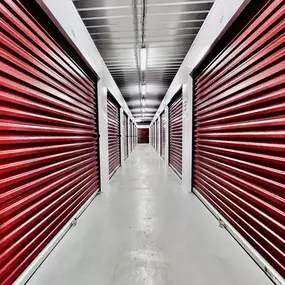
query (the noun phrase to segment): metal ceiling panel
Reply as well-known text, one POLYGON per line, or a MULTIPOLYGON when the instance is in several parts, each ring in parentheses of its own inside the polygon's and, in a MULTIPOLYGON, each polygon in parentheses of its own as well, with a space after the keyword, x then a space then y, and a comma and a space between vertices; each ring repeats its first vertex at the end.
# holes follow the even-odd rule
POLYGON ((75 0, 74 4, 113 77, 121 91, 130 109, 137 119, 146 120, 147 116, 151 119, 158 107, 197 34, 213 4, 214 0, 143 0, 75 0), (146 113, 142 119, 140 84, 142 80, 138 53, 142 43, 142 36, 147 50, 147 68, 143 75, 143 79, 146 85, 146 113), (144 29, 142 25, 142 19, 144 19, 144 29))

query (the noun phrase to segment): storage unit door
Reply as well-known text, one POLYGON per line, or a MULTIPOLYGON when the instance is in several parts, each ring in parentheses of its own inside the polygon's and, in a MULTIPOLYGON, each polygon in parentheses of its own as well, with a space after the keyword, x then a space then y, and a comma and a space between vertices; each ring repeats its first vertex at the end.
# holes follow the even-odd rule
POLYGON ((150 144, 151 142, 151 146, 153 146, 153 130, 152 132, 153 128, 153 124, 150 128, 150 133, 151 139, 150 144))
POLYGON ((155 137, 154 142, 154 148, 156 151, 156 144, 157 138, 157 134, 156 127, 157 129, 156 122, 155 120, 154 127, 154 139, 155 137))
POLYGON ((166 115, 165 110, 161 115, 161 121, 160 119, 161 124, 161 128, 160 132, 161 136, 159 137, 161 137, 161 141, 160 154, 164 159, 165 157, 165 144, 166 128, 166 115))
POLYGON ((169 108, 169 163, 179 175, 182 175, 182 90, 180 90, 178 94, 176 94, 171 102, 170 101, 169 108))
POLYGON ((132 144, 132 121, 130 121, 130 134, 129 138, 130 144, 130 151, 131 153, 133 149, 132 144))
POLYGON ((284 43, 284 1, 268 1, 267 5, 262 8, 258 12, 244 28, 241 24, 239 29, 231 41, 220 48, 219 53, 213 55, 209 62, 194 75, 195 93, 194 109, 195 121, 195 135, 194 186, 241 234, 284 278, 285 276, 284 229, 285 213, 285 92, 284 58, 285 54, 284 43))
POLYGON ((153 124, 151 128, 152 138, 152 147, 154 147, 154 126, 153 124))
POLYGON ((125 160, 128 156, 128 118, 126 114, 124 112, 124 117, 123 115, 124 121, 123 123, 124 127, 124 156, 125 160))
POLYGON ((153 137, 152 144, 153 148, 155 148, 155 124, 153 124, 152 129, 152 139, 153 137))
POLYGON ((134 124, 134 148, 136 145, 136 127, 134 124))
POLYGON ((115 100, 112 96, 108 94, 107 101, 107 105, 108 127, 108 140, 109 162, 109 175, 111 176, 115 170, 119 167, 121 163, 120 159, 121 159, 120 135, 120 108, 118 104, 116 104, 115 100))
POLYGON ((5 285, 12 284, 15 280, 28 266, 62 228, 99 187, 98 142, 96 81, 90 78, 73 59, 69 54, 71 47, 65 44, 63 49, 59 40, 55 41, 49 30, 45 30, 22 5, 19 1, 1 1, 0 7, 2 31, 1 36, 0 67, 1 71, 0 116, 0 182, 1 186, 0 197, 0 284, 5 285))
POLYGON ((159 140, 160 136, 159 129, 159 121, 157 118, 156 125, 156 151, 159 152, 159 140))
POLYGON ((133 133, 132 126, 132 121, 130 124, 130 139, 131 153, 133 149, 132 140, 133 133))
POLYGON ((135 148, 135 134, 136 136, 135 124, 133 124, 133 148, 135 148))
POLYGON ((135 133, 134 126, 134 122, 132 125, 132 145, 134 150, 135 145, 134 144, 134 139, 135 133))
POLYGON ((154 127, 155 129, 155 124, 153 124, 152 128, 153 140, 152 145, 154 149, 155 147, 155 134, 154 127))
POLYGON ((134 128, 135 130, 134 143, 136 147, 137 132, 136 126, 134 128))
POLYGON ((140 144, 144 144, 149 143, 149 129, 147 128, 142 128, 138 129, 138 143, 140 144))
POLYGON ((155 141, 154 134, 154 125, 153 123, 151 131, 152 133, 152 146, 154 149, 154 139, 155 141))

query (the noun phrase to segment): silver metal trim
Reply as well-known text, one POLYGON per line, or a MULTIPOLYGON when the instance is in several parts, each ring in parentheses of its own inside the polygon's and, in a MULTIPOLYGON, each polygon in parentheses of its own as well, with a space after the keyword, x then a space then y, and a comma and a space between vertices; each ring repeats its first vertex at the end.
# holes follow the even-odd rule
POLYGON ((239 232, 233 227, 231 223, 229 223, 225 217, 211 205, 203 195, 195 188, 193 188, 193 192, 217 219, 219 222, 220 227, 226 229, 237 241, 241 246, 250 256, 273 282, 274 284, 279 285, 284 285, 285 283, 284 278, 265 260, 239 232))
POLYGON ((172 166, 169 162, 169 165, 173 172, 182 180, 182 175, 176 170, 174 166, 172 166))
POLYGON ((121 166, 121 164, 117 166, 111 173, 110 175, 109 173, 109 180, 113 177, 116 172, 121 166))

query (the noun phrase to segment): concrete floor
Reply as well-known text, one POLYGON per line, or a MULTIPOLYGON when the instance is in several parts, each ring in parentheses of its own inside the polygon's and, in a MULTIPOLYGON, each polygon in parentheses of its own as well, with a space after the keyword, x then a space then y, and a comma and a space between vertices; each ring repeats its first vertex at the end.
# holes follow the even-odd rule
POLYGON ((192 194, 187 193, 181 189, 181 181, 164 163, 157 153, 149 145, 139 145, 127 160, 125 166, 119 169, 111 180, 110 189, 98 196, 82 215, 76 226, 69 231, 29 281, 27 285, 171 285, 267 285, 272 283, 254 262, 228 233, 218 226, 218 222, 199 200, 192 194))

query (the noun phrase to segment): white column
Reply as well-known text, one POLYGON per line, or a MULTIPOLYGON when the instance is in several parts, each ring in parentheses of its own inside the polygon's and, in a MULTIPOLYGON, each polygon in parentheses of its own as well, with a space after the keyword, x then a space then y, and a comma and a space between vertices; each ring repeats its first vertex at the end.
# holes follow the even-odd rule
POLYGON ((168 105, 165 109, 165 117, 166 121, 165 138, 165 162, 167 166, 169 163, 169 110, 168 105))
POLYGON ((193 82, 192 77, 188 76, 187 81, 183 85, 182 91, 183 93, 183 122, 182 131, 183 135, 182 142, 182 186, 185 191, 192 191, 191 187, 192 173, 192 129, 193 125, 192 123, 193 115, 192 106, 193 86, 193 82))
POLYGON ((109 172, 108 149, 108 132, 107 109, 107 88, 103 86, 102 81, 103 80, 99 80, 98 83, 98 111, 99 127, 99 131, 100 137, 99 142, 100 154, 99 152, 100 162, 100 175, 101 187, 101 191, 106 191, 104 190, 108 188, 109 182, 109 172))
POLYGON ((125 165, 124 164, 125 151, 124 142, 124 113, 123 108, 120 108, 120 132, 121 138, 120 136, 121 150, 121 166, 125 165))

